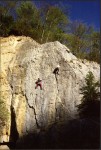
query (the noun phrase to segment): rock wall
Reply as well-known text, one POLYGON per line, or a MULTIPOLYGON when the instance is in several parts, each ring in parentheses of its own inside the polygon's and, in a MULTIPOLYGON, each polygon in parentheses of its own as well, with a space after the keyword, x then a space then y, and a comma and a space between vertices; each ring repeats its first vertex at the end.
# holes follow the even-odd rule
POLYGON ((3 133, 0 139, 1 142, 5 141, 6 143, 10 140, 16 140, 26 134, 33 132, 39 132, 43 129, 48 128, 51 124, 65 122, 73 118, 78 117, 76 107, 80 102, 82 96, 79 89, 84 83, 84 79, 88 71, 92 71, 96 79, 99 80, 100 76, 100 68, 98 64, 93 62, 90 62, 86 60, 80 60, 75 57, 68 48, 57 41, 55 42, 46 43, 41 45, 35 42, 35 41, 28 37, 21 36, 17 37, 11 36, 7 38, 0 38, 1 56, 1 69, 0 73, 1 83, 1 95, 3 99, 6 103, 7 108, 9 112, 9 119, 5 126, 4 125, 3 133), (35 83, 38 78, 42 79, 43 86, 43 90, 40 90, 40 88, 35 89, 35 83), (60 67, 60 71, 58 76, 54 76, 53 72, 55 68, 59 63, 60 67))

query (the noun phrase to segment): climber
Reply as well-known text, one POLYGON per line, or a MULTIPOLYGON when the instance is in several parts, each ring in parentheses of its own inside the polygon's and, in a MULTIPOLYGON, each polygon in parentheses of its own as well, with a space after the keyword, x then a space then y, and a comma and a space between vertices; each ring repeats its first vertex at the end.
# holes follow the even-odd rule
POLYGON ((42 90, 42 79, 41 81, 39 77, 38 80, 35 82, 36 84, 35 90, 39 85, 41 90, 42 90))
POLYGON ((57 66, 54 70, 53 72, 55 75, 59 75, 59 70, 60 66, 58 64, 57 66))

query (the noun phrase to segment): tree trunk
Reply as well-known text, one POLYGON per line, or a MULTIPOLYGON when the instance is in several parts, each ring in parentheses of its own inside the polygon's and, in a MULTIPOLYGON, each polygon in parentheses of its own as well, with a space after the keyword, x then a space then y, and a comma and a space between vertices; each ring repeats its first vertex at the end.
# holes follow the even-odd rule
MULTIPOLYGON (((49 30, 46 40, 47 43, 49 38, 50 32, 50 30, 49 30)), ((49 29, 51 28, 52 24, 52 22, 49 27, 49 29)))
POLYGON ((49 12, 49 10, 48 10, 46 15, 45 22, 43 28, 41 39, 41 44, 43 41, 43 39, 45 31, 45 24, 47 20, 49 12))
MULTIPOLYGON (((52 24, 54 24, 54 23, 57 18, 53 21, 52 21, 49 27, 49 30, 50 30, 51 26, 52 28, 52 24)), ((50 31, 48 33, 47 39, 46 37, 46 43, 48 41, 50 33, 50 31)))

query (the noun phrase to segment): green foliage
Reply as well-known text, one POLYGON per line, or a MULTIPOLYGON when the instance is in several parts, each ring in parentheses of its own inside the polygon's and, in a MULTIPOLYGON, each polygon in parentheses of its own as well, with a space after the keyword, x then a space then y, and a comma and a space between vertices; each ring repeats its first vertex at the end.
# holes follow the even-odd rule
POLYGON ((76 22, 72 22, 70 25, 70 34, 69 34, 67 46, 71 49, 72 53, 79 58, 85 59, 84 58, 86 57, 87 51, 89 47, 89 37, 92 31, 92 28, 81 22, 75 21, 76 22))
POLYGON ((42 35, 41 37, 41 41, 40 39, 41 43, 42 43, 50 41, 57 40, 57 38, 55 38, 61 34, 58 34, 63 32, 63 26, 65 26, 68 22, 67 16, 66 16, 60 8, 53 6, 49 6, 42 14, 41 20, 43 25, 42 35))
POLYGON ((93 61, 95 61, 99 63, 100 61, 100 51, 99 53, 100 45, 100 33, 93 30, 95 29, 91 26, 89 26, 85 24, 82 22, 75 21, 70 24, 70 29, 69 33, 70 32, 67 36, 67 40, 66 44, 71 50, 74 55, 79 58, 83 59, 87 59, 93 61))
POLYGON ((11 31, 14 21, 12 16, 5 15, 7 16, 1 15, 0 26, 0 36, 8 36, 10 31, 11 31))
POLYGON ((17 3, 18 2, 9 0, 7 1, 1 1, 0 6, 0 14, 5 15, 3 16, 8 15, 10 15, 11 14, 12 16, 11 11, 15 9, 17 3))
POLYGON ((16 0, 15 2, 11 1, 5 1, 1 3, 0 4, 0 36, 9 36, 9 34, 13 27, 14 23, 14 18, 12 14, 11 13, 13 9, 14 9, 16 5, 16 0))
POLYGON ((84 38, 86 33, 87 33, 87 28, 88 28, 85 24, 81 22, 76 21, 72 23, 71 26, 71 30, 73 34, 74 35, 79 38, 84 38))
POLYGON ((8 119, 8 111, 6 107, 4 102, 0 99, 0 129, 2 129, 2 128, 5 124, 5 123, 8 119))
POLYGON ((88 73, 85 79, 85 86, 84 86, 79 90, 81 90, 81 94, 83 94, 82 102, 79 106, 78 104, 78 111, 81 118, 88 117, 97 117, 97 119, 100 115, 100 104, 99 97, 100 99, 99 86, 99 82, 95 82, 94 80, 95 80, 93 75, 92 72, 88 72, 88 73))
POLYGON ((11 1, 4 1, 0 2, 0 36, 4 36, 15 35, 19 36, 20 35, 30 36, 31 37, 35 40, 40 43, 44 43, 54 41, 60 41, 61 43, 66 45, 72 52, 75 56, 82 59, 86 59, 100 63, 100 51, 99 53, 100 45, 100 33, 95 31, 95 29, 91 26, 89 26, 84 23, 80 21, 75 21, 70 23, 69 16, 67 13, 65 15, 65 10, 57 6, 45 5, 45 1, 41 7, 37 8, 35 4, 31 1, 13 1, 9 0, 11 1))
POLYGON ((84 102, 86 99, 87 101, 90 100, 94 100, 98 99, 99 95, 98 89, 99 85, 99 82, 95 82, 94 79, 94 74, 93 76, 92 72, 88 72, 87 77, 86 75, 85 81, 86 85, 79 90, 81 90, 81 94, 83 94, 83 98, 84 102))
POLYGON ((34 4, 32 2, 28 1, 27 2, 23 2, 19 5, 21 6, 18 6, 16 10, 17 14, 17 19, 15 25, 16 30, 18 31, 19 35, 23 35, 30 36, 36 38, 38 30, 37 29, 38 29, 38 25, 40 24, 39 14, 38 10, 34 4), (37 30, 37 32, 35 31, 37 30))
POLYGON ((0 3, 0 36, 8 36, 13 24, 13 20, 14 22, 13 18, 9 13, 9 11, 6 5, 2 6, 0 3))
POLYGON ((91 35, 91 47, 90 51, 88 55, 88 59, 92 61, 96 61, 96 62, 100 63, 100 33, 98 32, 93 32, 91 35))

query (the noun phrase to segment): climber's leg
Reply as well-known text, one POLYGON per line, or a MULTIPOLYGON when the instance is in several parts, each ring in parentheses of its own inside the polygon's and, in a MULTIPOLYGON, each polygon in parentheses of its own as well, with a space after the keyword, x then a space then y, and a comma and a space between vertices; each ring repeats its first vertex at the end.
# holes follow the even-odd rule
POLYGON ((38 84, 36 84, 35 89, 38 87, 38 84))
POLYGON ((42 89, 42 84, 41 83, 39 84, 41 91, 42 89))
POLYGON ((55 68, 53 72, 55 74, 57 74, 57 68, 55 68))

